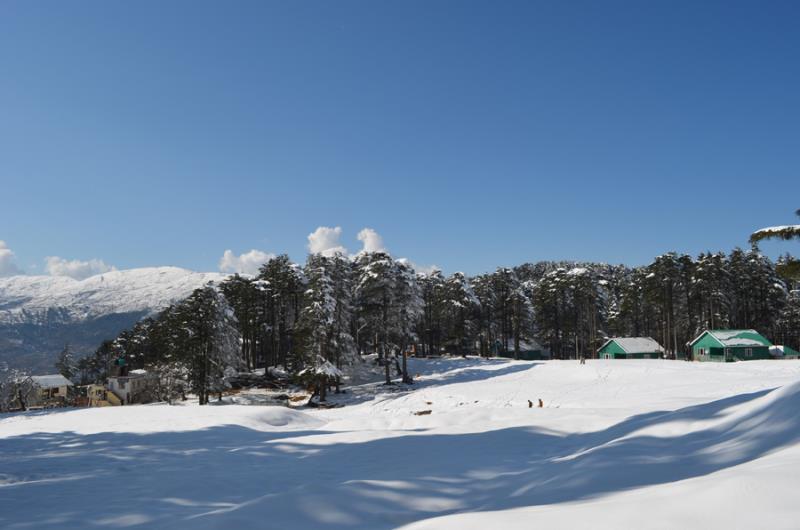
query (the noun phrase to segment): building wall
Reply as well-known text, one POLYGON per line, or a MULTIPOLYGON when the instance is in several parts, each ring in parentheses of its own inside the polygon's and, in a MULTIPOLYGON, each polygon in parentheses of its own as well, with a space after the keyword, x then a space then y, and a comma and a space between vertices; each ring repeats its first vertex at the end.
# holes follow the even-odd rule
POLYGON ((598 352, 598 357, 608 359, 622 359, 627 358, 627 353, 613 340, 602 347, 598 352))
POLYGON ((732 362, 738 360, 749 360, 772 359, 768 346, 751 346, 731 347, 725 348, 713 337, 706 332, 696 343, 692 345, 692 351, 695 360, 707 362, 732 362))
POLYGON ((764 346, 729 348, 728 357, 732 360, 756 360, 771 359, 773 358, 769 351, 769 347, 764 346), (748 355, 747 349, 751 350, 748 355))
POLYGON ((661 358, 661 352, 637 352, 628 354, 625 358, 632 359, 657 359, 661 358))
POLYGON ((709 361, 724 362, 725 358, 724 349, 720 343, 712 336, 706 332, 702 336, 697 342, 692 345, 692 352, 694 360, 703 361, 709 361))
POLYGON ((126 376, 124 377, 112 377, 108 379, 108 389, 122 400, 124 400, 124 404, 136 403, 148 398, 148 394, 152 384, 152 379, 146 376, 142 376, 132 377, 126 376))

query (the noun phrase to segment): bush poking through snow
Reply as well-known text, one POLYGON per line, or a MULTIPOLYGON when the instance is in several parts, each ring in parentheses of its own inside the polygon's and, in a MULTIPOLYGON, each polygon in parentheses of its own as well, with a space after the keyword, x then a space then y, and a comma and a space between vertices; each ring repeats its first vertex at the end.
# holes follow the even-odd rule
POLYGON ((313 398, 318 395, 320 403, 325 402, 327 398, 327 388, 337 382, 343 375, 342 371, 337 368, 327 360, 320 356, 317 356, 315 363, 311 366, 302 370, 298 374, 298 378, 308 386, 313 388, 313 392, 307 404, 313 406, 313 398))

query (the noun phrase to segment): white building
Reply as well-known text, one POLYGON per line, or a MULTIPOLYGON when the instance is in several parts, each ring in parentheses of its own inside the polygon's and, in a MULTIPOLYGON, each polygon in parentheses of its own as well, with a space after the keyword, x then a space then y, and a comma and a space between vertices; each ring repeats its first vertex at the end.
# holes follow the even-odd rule
POLYGON ((153 378, 147 371, 139 369, 140 370, 131 370, 126 376, 116 376, 108 378, 107 389, 119 398, 123 405, 134 403, 140 403, 148 401, 151 397, 152 384, 153 378))
POLYGON ((30 376, 36 389, 29 399, 28 406, 61 405, 66 404, 67 395, 69 387, 74 386, 71 381, 60 374, 49 374, 51 375, 34 376, 30 376))

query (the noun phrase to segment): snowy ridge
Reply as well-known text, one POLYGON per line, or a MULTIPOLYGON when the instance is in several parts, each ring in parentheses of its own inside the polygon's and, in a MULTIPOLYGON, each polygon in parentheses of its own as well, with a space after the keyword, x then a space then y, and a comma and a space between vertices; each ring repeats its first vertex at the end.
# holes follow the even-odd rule
POLYGON ((229 275, 217 273, 200 273, 176 267, 159 267, 114 271, 79 280, 65 277, 19 275, 0 279, 0 323, 10 324, 23 323, 37 323, 55 318, 61 321, 82 321, 117 313, 154 312, 188 296, 193 290, 211 281, 221 281, 229 275))

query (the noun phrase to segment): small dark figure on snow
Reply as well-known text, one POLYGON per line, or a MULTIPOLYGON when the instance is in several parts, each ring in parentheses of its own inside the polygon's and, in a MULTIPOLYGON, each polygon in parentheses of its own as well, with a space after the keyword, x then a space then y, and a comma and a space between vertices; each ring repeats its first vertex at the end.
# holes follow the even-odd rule
POLYGON ((538 400, 538 406, 539 408, 543 408, 543 401, 540 397, 538 400))
POLYGON ((580 358, 580 364, 583 365, 586 363, 586 359, 584 355, 581 355, 580 358))
POLYGON ((534 407, 533 406, 533 402, 530 400, 528 400, 529 409, 530 408, 534 407))

